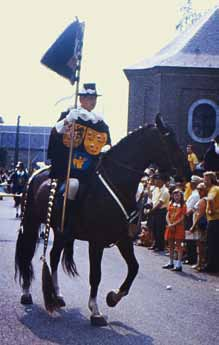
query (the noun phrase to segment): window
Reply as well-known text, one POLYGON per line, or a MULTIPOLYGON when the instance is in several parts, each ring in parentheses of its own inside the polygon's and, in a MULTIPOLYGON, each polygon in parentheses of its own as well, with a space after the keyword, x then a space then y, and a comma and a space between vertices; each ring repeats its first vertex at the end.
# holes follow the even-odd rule
POLYGON ((192 104, 189 110, 188 117, 188 131, 193 140, 197 142, 203 143, 208 142, 216 136, 219 130, 219 111, 217 105, 213 101, 206 99, 200 99, 192 104))

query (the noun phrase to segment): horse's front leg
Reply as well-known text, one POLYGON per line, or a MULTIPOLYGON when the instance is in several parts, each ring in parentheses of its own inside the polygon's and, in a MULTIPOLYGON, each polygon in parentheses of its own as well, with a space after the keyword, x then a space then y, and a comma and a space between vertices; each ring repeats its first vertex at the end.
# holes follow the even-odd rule
POLYGON ((98 288, 101 278, 101 264, 103 253, 103 247, 94 243, 89 242, 89 253, 90 271, 90 275, 89 279, 90 283, 90 294, 89 299, 88 306, 91 312, 91 324, 95 326, 103 326, 107 325, 107 323, 101 312, 99 310, 97 302, 97 298, 98 288))
POLYGON ((52 249, 50 253, 50 264, 52 276, 53 285, 56 293, 56 298, 57 306, 59 307, 63 307, 66 305, 59 285, 58 276, 58 266, 63 248, 64 248, 64 242, 62 237, 60 233, 54 231, 54 240, 52 249))
POLYGON ((133 242, 128 238, 118 242, 117 245, 121 254, 126 262, 128 267, 128 271, 126 279, 120 287, 121 288, 109 292, 106 299, 108 306, 112 307, 116 306, 119 301, 125 296, 129 294, 129 290, 138 272, 139 265, 137 261, 134 253, 134 249, 133 242))

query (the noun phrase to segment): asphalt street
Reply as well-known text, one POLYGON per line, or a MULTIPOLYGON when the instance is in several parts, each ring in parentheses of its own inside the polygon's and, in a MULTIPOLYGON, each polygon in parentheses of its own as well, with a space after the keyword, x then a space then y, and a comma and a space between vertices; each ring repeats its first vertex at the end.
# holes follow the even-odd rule
MULTIPOLYGON (((44 309, 41 287, 41 274, 42 264, 40 260, 43 250, 43 242, 40 243, 33 261, 35 270, 35 279, 31 289, 34 303, 31 307, 20 305, 20 288, 14 280, 14 258, 15 246, 19 221, 15 217, 15 211, 12 198, 6 198, 0 202, 0 345, 47 345, 51 344, 64 345, 103 345, 215 345, 219 345, 219 276, 202 273, 197 273, 188 265, 184 266, 182 273, 166 271, 161 268, 168 260, 167 256, 154 253, 143 247, 135 247, 136 255, 140 265, 139 273, 128 296, 123 299, 115 308, 109 308, 105 301, 107 293, 112 289, 118 288, 127 273, 126 266, 116 247, 105 250, 102 265, 102 278, 98 298, 99 306, 103 314, 107 317, 108 325, 101 328, 90 326, 90 314, 87 306, 89 293, 88 243, 76 241, 75 246, 75 259, 80 276, 72 279, 65 275, 60 267, 60 281, 67 306, 63 309, 50 316, 44 309)), ((52 235, 49 242, 51 247, 52 235)))

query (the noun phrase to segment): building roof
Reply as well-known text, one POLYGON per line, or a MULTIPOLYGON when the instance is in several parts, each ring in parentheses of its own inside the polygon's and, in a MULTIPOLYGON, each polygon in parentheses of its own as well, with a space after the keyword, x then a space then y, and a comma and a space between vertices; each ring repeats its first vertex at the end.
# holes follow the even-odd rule
POLYGON ((162 66, 165 67, 183 67, 206 68, 219 68, 219 9, 218 6, 209 12, 184 32, 178 34, 176 38, 151 58, 142 61, 125 69, 125 71, 132 70, 139 70, 162 66))

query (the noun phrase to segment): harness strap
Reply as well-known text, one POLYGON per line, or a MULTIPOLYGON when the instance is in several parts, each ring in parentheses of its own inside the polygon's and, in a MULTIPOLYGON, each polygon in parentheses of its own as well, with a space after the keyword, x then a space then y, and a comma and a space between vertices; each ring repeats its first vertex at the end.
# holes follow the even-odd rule
POLYGON ((134 211, 129 215, 124 206, 117 196, 111 188, 107 182, 99 172, 97 172, 97 176, 98 176, 100 180, 106 188, 113 198, 117 204, 119 206, 125 217, 128 222, 132 222, 138 215, 138 212, 136 210, 134 211))

